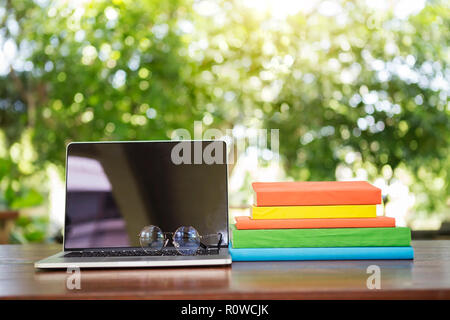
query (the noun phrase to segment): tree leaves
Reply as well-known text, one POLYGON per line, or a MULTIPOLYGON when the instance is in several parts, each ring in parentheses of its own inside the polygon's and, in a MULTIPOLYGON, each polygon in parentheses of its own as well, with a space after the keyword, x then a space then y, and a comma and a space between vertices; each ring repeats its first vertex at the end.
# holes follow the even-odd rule
POLYGON ((397 169, 406 170, 411 177, 410 187, 417 196, 417 211, 448 213, 450 163, 448 152, 450 126, 448 105, 449 39, 450 10, 444 2, 427 3, 423 10, 406 18, 399 18, 390 10, 373 10, 363 1, 338 1, 341 10, 334 15, 323 15, 320 3, 308 11, 291 12, 282 19, 270 12, 250 8, 240 1, 219 1, 202 8, 202 2, 183 1, 95 1, 78 7, 57 1, 39 5, 31 1, 9 2, 4 16, 16 21, 19 27, 15 33, 3 22, 0 29, 24 54, 24 58, 18 58, 11 72, 0 76, 0 124, 7 137, 7 148, 20 139, 24 130, 30 128, 38 158, 33 164, 42 168, 48 161, 63 167, 65 145, 71 141, 168 139, 174 129, 185 128, 192 132, 194 120, 204 120, 206 126, 222 129, 237 126, 280 128, 280 153, 288 176, 301 180, 334 180, 340 167, 354 173, 363 170, 371 181, 391 169, 388 181, 395 178, 397 169), (439 191, 431 186, 441 184, 439 179, 445 181, 439 191))

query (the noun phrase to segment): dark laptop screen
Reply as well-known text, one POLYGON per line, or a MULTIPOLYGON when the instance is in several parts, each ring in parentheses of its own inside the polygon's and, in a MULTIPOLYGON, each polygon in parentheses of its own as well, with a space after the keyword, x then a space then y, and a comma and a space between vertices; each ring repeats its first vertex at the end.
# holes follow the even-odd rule
POLYGON ((65 249, 121 247, 139 247, 139 233, 145 225, 158 225, 165 232, 173 232, 180 226, 193 226, 202 235, 222 232, 225 246, 228 242, 227 232, 228 224, 226 147, 225 142, 218 141, 174 142, 146 142, 72 143, 67 147, 66 180, 67 187, 65 229, 65 249))

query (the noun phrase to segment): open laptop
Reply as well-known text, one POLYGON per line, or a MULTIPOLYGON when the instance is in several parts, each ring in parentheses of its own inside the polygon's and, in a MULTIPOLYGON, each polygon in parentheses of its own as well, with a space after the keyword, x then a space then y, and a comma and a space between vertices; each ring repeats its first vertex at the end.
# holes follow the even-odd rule
POLYGON ((202 265, 224 265, 232 263, 228 250, 228 215, 227 162, 226 144, 222 141, 138 141, 136 142, 77 142, 68 145, 66 159, 66 198, 64 240, 63 251, 35 263, 36 268, 57 268, 78 267, 82 268, 187 266, 202 265), (221 241, 213 245, 209 244, 200 246, 196 252, 190 254, 182 253, 168 240, 165 247, 157 251, 143 250, 139 236, 143 228, 151 225, 159 227, 163 232, 173 232, 181 226, 194 227, 200 235, 220 235, 221 241))

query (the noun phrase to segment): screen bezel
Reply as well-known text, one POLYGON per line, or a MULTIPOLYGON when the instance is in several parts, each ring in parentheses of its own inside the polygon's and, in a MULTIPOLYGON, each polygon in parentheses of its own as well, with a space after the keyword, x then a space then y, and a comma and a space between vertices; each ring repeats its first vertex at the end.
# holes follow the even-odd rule
MULTIPOLYGON (((229 236, 229 210, 228 187, 228 165, 227 146, 226 141, 222 140, 153 140, 144 140, 140 141, 103 141, 81 142, 71 142, 67 145, 66 149, 65 170, 65 202, 64 223, 63 246, 63 251, 80 251, 87 250, 91 251, 100 250, 121 250, 140 249, 140 247, 107 247, 85 248, 74 248, 66 249, 66 243, 65 245, 67 227, 66 223, 67 215, 67 209, 68 203, 67 199, 68 195, 67 187, 68 167, 68 159, 70 146, 74 145, 85 144, 118 144, 141 143, 158 143, 175 144, 181 142, 187 142, 192 144, 195 142, 220 142, 224 143, 225 150, 225 154, 224 158, 225 162, 226 175, 225 179, 226 185, 226 206, 227 210, 226 215, 226 221, 227 243, 222 244, 220 247, 225 248, 229 246, 230 237, 229 236)), ((216 165, 215 163, 210 165, 216 165)), ((204 165, 209 165, 207 164, 201 164, 204 165)))

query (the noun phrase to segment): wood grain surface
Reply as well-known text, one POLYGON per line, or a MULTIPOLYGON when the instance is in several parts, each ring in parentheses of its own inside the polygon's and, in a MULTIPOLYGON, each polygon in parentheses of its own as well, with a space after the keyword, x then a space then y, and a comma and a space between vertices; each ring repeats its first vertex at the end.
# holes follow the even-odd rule
POLYGON ((132 269, 119 269, 81 270, 81 289, 69 290, 66 285, 69 274, 66 270, 50 271, 34 270, 33 262, 60 251, 59 245, 0 245, 0 299, 194 299, 450 299, 450 240, 436 241, 413 241, 415 252, 415 261, 387 260, 355 261, 303 261, 281 262, 235 262, 232 266, 222 267, 211 267, 132 269), (367 267, 371 265, 378 265, 381 271, 381 289, 368 289, 366 284, 368 276, 367 267))

